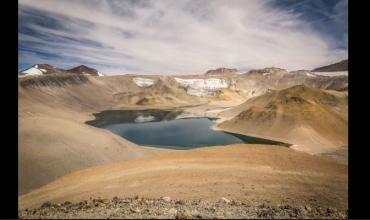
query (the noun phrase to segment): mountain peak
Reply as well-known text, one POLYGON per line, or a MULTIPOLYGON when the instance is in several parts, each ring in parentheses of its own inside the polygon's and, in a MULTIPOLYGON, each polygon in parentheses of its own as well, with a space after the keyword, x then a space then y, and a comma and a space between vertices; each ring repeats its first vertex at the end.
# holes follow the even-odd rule
POLYGON ((34 65, 26 69, 19 73, 19 76, 33 76, 49 74, 57 72, 61 72, 62 70, 55 67, 49 64, 34 64, 34 65))
POLYGON ((100 73, 100 72, 93 68, 83 65, 81 65, 77 66, 66 71, 79 74, 83 74, 96 76, 100 76, 104 75, 100 73))

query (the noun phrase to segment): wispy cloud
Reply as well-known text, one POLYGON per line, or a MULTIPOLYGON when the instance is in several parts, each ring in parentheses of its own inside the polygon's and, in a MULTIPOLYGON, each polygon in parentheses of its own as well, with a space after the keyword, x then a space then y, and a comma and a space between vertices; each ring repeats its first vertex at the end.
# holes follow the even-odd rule
POLYGON ((271 1, 206 0, 202 1, 190 0, 103 1, 92 1, 20 0, 19 15, 19 56, 20 62, 29 64, 45 62, 65 68, 81 63, 93 66, 103 72, 110 74, 128 73, 126 72, 171 74, 182 73, 203 73, 209 69, 223 66, 242 69, 275 66, 291 69, 311 68, 336 61, 347 56, 347 48, 337 48, 325 35, 318 31, 308 22, 300 17, 299 13, 275 7, 271 1))

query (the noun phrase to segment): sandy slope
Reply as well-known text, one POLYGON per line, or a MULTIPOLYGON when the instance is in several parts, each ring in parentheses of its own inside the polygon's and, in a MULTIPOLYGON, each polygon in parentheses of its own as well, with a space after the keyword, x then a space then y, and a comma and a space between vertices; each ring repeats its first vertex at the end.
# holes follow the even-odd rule
POLYGON ((58 179, 19 198, 20 208, 40 206, 45 201, 59 202, 70 201, 79 201, 93 197, 111 198, 115 196, 122 197, 139 195, 141 197, 154 197, 169 196, 176 199, 193 199, 218 200, 222 197, 244 201, 249 203, 258 202, 283 203, 287 204, 302 205, 310 204, 343 208, 347 207, 347 166, 338 164, 332 161, 300 152, 284 147, 275 146, 247 145, 243 144, 220 147, 210 147, 184 151, 172 152, 149 158, 99 166, 75 172, 58 179))
POLYGON ((311 88, 306 86, 301 85, 286 89, 274 91, 248 100, 244 103, 230 110, 221 113, 221 116, 231 119, 223 122, 218 125, 219 128, 244 134, 274 139, 293 144, 292 148, 314 154, 326 153, 348 145, 348 101, 345 92, 337 92, 311 88))
POLYGON ((83 122, 93 119, 92 113, 101 110, 112 107, 115 102, 110 92, 103 89, 93 79, 89 82, 77 85, 69 84, 61 86, 49 85, 23 88, 19 87, 19 181, 18 187, 20 195, 41 186, 65 174, 81 169, 97 165, 155 155, 168 150, 140 147, 108 131, 87 125, 83 122))
POLYGON ((50 181, 67 173, 91 166, 153 155, 161 150, 149 150, 143 147, 139 147, 107 131, 69 120, 47 116, 32 116, 30 117, 23 117, 20 119, 19 138, 20 145, 19 152, 19 193, 22 194, 32 189, 40 186, 50 181))

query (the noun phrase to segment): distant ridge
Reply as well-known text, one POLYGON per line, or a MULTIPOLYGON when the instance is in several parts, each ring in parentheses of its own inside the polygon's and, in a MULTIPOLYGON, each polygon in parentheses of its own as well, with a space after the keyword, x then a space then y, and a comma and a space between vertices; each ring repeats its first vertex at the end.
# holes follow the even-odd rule
POLYGON ((247 72, 247 74, 252 75, 264 75, 262 76, 271 75, 283 75, 288 73, 288 71, 284 69, 275 67, 266 67, 268 68, 258 69, 253 69, 247 72))
POLYGON ((18 73, 19 78, 20 77, 31 76, 39 76, 51 74, 66 74, 64 73, 82 74, 96 76, 103 76, 105 75, 101 73, 95 69, 88 67, 84 65, 80 65, 71 69, 67 70, 55 67, 51 65, 47 64, 36 64, 18 73))
POLYGON ((237 69, 233 68, 234 69, 228 68, 218 68, 213 70, 209 70, 204 74, 207 75, 227 75, 234 74, 238 74, 241 72, 237 69))
POLYGON ((325 66, 314 69, 311 71, 318 72, 329 72, 344 71, 348 71, 348 58, 337 63, 332 64, 325 66))

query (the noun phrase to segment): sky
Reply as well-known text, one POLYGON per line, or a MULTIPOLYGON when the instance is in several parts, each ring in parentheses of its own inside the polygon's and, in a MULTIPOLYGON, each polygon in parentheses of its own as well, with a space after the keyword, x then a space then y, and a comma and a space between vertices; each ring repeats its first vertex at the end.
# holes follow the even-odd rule
POLYGON ((218 67, 235 68, 243 71, 274 66, 290 70, 309 69, 337 62, 348 57, 348 46, 347 0, 175 0, 62 0, 19 0, 18 49, 18 69, 22 70, 36 64, 46 63, 58 67, 68 69, 81 64, 95 68, 106 74, 123 74, 127 73, 150 74, 201 74, 218 67))

